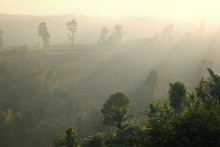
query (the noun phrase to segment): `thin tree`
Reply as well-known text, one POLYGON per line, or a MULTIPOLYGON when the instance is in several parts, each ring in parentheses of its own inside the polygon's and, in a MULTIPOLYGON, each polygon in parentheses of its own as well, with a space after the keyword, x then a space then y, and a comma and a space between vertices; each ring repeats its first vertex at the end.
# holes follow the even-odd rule
POLYGON ((49 46, 49 39, 50 35, 47 29, 46 23, 43 22, 39 24, 38 27, 38 31, 39 35, 42 39, 44 46, 47 46, 45 47, 49 46))
POLYGON ((67 34, 70 41, 71 41, 71 45, 73 48, 74 36, 74 35, 77 29, 77 21, 76 23, 75 19, 74 19, 70 21, 67 21, 66 26, 67 24, 67 28, 70 33, 67 34))
POLYGON ((123 26, 118 24, 117 24, 112 28, 114 28, 115 36, 115 43, 117 44, 121 44, 121 41, 124 35, 125 34, 123 30, 123 26))

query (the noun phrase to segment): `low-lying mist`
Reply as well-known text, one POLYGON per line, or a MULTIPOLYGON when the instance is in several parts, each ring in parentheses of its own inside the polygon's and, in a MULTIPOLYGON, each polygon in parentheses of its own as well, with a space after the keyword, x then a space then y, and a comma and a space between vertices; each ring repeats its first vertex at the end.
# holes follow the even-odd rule
MULTIPOLYGON (((29 146, 32 144, 38 144, 35 146, 45 146, 50 144, 50 138, 59 131, 64 129, 67 125, 77 126, 79 135, 83 137, 93 132, 103 130, 102 121, 103 117, 100 111, 107 98, 114 92, 120 91, 126 93, 131 101, 129 113, 141 117, 138 112, 147 107, 147 101, 150 99, 159 99, 162 101, 167 101, 169 84, 178 81, 183 82, 190 93, 196 87, 203 76, 206 80, 208 75, 206 69, 211 68, 218 74, 220 71, 219 63, 220 47, 220 28, 209 25, 203 20, 197 24, 193 24, 155 18, 143 17, 109 18, 66 15, 64 16, 32 16, 12 15, 0 14, 0 21, 1 38, 0 67, 0 112, 9 118, 3 124, 13 131, 0 134, 3 139, 2 145, 8 145, 8 136, 13 135, 16 139, 10 146, 29 146), (77 23, 74 40, 71 35, 67 35, 68 31, 66 23, 74 18, 77 23), (48 31, 45 39, 39 30, 40 23, 48 31), (6 124, 10 122, 14 122, 14 129, 6 124), (105 26, 104 33, 101 33, 105 26), (70 45, 73 40, 73 46, 70 45), (26 142, 24 138, 28 138, 26 142)), ((138 122, 142 120, 137 118, 138 122)))

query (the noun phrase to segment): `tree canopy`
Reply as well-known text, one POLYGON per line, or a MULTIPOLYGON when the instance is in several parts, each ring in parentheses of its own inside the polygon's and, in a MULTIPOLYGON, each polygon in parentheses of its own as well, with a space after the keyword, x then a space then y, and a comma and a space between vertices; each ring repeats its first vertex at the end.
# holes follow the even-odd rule
POLYGON ((124 93, 118 92, 111 94, 110 97, 109 97, 101 110, 104 116, 104 120, 103 122, 104 124, 113 126, 119 129, 123 129, 123 125, 122 123, 125 115, 128 110, 129 106, 130 99, 129 101, 129 99, 124 93))
POLYGON ((50 35, 47 29, 46 23, 44 22, 43 22, 39 24, 38 27, 38 33, 39 35, 42 39, 44 46, 47 46, 45 47, 49 46, 49 41, 50 35))
POLYGON ((71 43, 72 48, 73 47, 74 37, 74 35, 77 29, 77 21, 76 23, 75 19, 70 20, 72 21, 67 21, 66 26, 67 24, 67 28, 70 33, 68 33, 68 37, 71 43))
POLYGON ((177 113, 182 110, 184 99, 186 95, 186 89, 184 84, 180 82, 176 82, 172 84, 170 84, 169 95, 170 105, 173 110, 177 113))

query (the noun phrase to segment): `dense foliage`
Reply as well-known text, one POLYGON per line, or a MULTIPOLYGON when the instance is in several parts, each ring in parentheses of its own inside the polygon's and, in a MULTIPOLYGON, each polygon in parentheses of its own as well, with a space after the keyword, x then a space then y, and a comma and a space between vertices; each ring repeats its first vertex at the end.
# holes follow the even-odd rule
MULTIPOLYGON (((201 80, 198 87, 195 88, 195 92, 187 93, 186 89, 183 83, 177 82, 170 84, 169 96, 170 104, 170 108, 165 102, 161 106, 159 99, 157 102, 153 101, 149 101, 149 110, 144 110, 142 113, 148 117, 140 126, 140 124, 135 127, 130 126, 128 127, 118 128, 116 124, 116 128, 113 127, 113 132, 106 131, 104 134, 99 133, 91 135, 89 137, 82 141, 82 145, 91 146, 93 147, 98 146, 104 147, 105 146, 113 147, 122 146, 169 146, 178 146, 182 147, 189 146, 220 146, 220 108, 218 103, 212 103, 218 101, 218 89, 219 87, 218 82, 220 79, 220 77, 214 73, 211 69, 208 69, 209 73, 209 78, 207 81, 201 80), (202 99, 208 97, 210 101, 205 101, 202 99), (201 95, 202 91, 206 91, 206 95, 201 95), (202 86, 203 83, 206 86, 202 86)), ((113 105, 128 105, 129 100, 125 103, 121 101, 125 99, 125 95, 121 93, 112 94, 104 105, 104 108, 100 111, 104 114, 105 118, 111 118, 111 122, 118 124, 118 119, 112 119, 115 111, 112 110, 113 105), (107 113, 107 108, 112 111, 107 113), (111 114, 112 117, 107 117, 111 114)))
POLYGON ((59 86, 57 77, 52 66, 42 61, 44 60, 44 51, 39 51, 29 50, 24 47, 19 47, 21 48, 6 50, 2 50, 0 54, 0 119, 0 146, 4 147, 17 146, 50 146, 50 139, 60 130, 65 129, 67 125, 72 125, 72 98, 70 94, 59 86))
POLYGON ((125 115, 128 110, 129 106, 129 100, 127 96, 123 93, 119 92, 112 94, 103 106, 103 110, 102 108, 101 111, 104 115, 104 119, 103 124, 108 125, 114 126, 115 127, 120 130, 124 128, 124 126, 123 122, 125 118, 125 115))
MULTIPOLYGON (((220 146, 220 109, 219 105, 220 95, 220 76, 208 69, 209 78, 202 78, 197 87, 189 93, 186 89, 186 86, 180 82, 175 82, 171 83, 168 92, 168 99, 163 102, 154 100, 150 101, 144 111, 138 106, 146 100, 141 100, 139 105, 134 98, 128 98, 123 92, 117 92, 110 95, 108 99, 99 105, 92 96, 93 90, 90 94, 91 100, 76 99, 81 97, 84 92, 86 83, 81 83, 82 93, 73 90, 74 88, 63 84, 69 82, 66 73, 65 68, 57 68, 50 64, 55 62, 51 56, 44 50, 33 50, 23 47, 1 51, 0 56, 0 140, 0 146, 4 147, 17 146, 31 146, 35 147, 50 146, 64 146, 103 147, 107 146, 111 147, 124 146, 172 146, 220 146), (88 101, 96 103, 98 107, 88 105, 88 101), (137 115, 131 115, 134 111, 141 112, 137 115), (72 126, 77 129, 69 128, 63 132, 67 126, 72 126), (103 125, 107 123, 107 127, 103 125), (141 114, 141 119, 138 118, 141 114)), ((159 76, 153 71, 148 78, 147 83, 148 88, 155 93, 159 91, 159 76), (155 84, 152 79, 157 79, 155 84)), ((79 76, 77 78, 84 78, 79 76)))

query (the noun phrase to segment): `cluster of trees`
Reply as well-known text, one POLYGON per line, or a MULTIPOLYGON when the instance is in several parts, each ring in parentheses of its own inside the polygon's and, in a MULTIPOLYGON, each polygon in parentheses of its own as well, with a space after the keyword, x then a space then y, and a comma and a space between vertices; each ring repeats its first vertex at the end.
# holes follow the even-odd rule
MULTIPOLYGON (((0 67, 1 71, 0 86, 0 133, 0 146, 48 146, 52 143, 56 146, 103 146, 120 146, 121 144, 136 144, 136 146, 170 146, 189 146, 192 144, 194 146, 215 146, 219 145, 220 103, 220 77, 208 68, 208 78, 203 78, 193 92, 187 92, 185 85, 180 82, 175 82, 170 85, 168 94, 169 98, 164 104, 151 101, 148 106, 149 110, 141 111, 138 106, 135 110, 142 112, 139 114, 145 118, 141 121, 130 111, 134 101, 121 92, 112 93, 99 111, 95 109, 82 109, 75 96, 62 85, 57 76, 57 72, 47 62, 49 55, 45 56, 44 51, 30 50, 24 47, 17 48, 19 49, 2 50, 0 54, 0 67), (71 128, 56 137, 57 132, 66 128, 66 126, 74 126, 78 130, 71 128), (135 131, 134 136, 129 136, 129 131, 135 131), (102 114, 105 120, 100 119, 102 114)), ((156 89, 158 89, 158 75, 155 70, 152 70, 149 75, 145 83, 149 87, 149 91, 154 95, 156 89)))
MULTIPOLYGON (((48 47, 49 45, 50 33, 48 31, 47 26, 45 22, 41 22, 38 26, 38 34, 40 38, 41 36, 44 47, 48 47)), ((67 28, 69 32, 70 33, 67 33, 69 41, 70 41, 72 47, 73 47, 74 37, 75 33, 77 29, 77 21, 76 23, 75 19, 74 19, 70 21, 67 21, 66 26, 67 24, 67 28)), ((0 30, 0 48, 4 47, 3 46, 3 32, 4 31, 0 30)))
MULTIPOLYGON (((110 31, 105 27, 103 27, 101 31, 99 41, 98 39, 98 44, 103 45, 115 44, 117 45, 121 44, 123 36, 125 35, 125 32, 123 30, 123 26, 118 24, 116 24, 113 28, 110 35, 109 34, 110 31)), ((44 22, 43 22, 38 25, 38 31, 39 35, 42 39, 44 46, 47 47, 49 46, 49 41, 50 35, 47 29, 46 23, 44 22)), ((67 24, 67 28, 69 32, 70 33, 67 33, 68 38, 71 45, 73 48, 73 44, 75 39, 75 35, 77 28, 77 23, 75 19, 74 19, 70 21, 67 21, 66 26, 67 24)))
MULTIPOLYGON (((113 28, 110 35, 109 34, 110 31, 105 27, 103 27, 101 31, 99 41, 98 39, 98 44, 103 45, 115 44, 117 45, 121 44, 122 39, 125 34, 125 32, 123 30, 123 26, 118 24, 116 24, 113 28)), ((47 29, 46 23, 43 22, 39 24, 38 29, 39 35, 42 39, 44 46, 47 47, 49 46, 49 39, 50 35, 47 29)), ((67 28, 69 32, 70 33, 67 33, 68 38, 71 45, 73 48, 74 38, 75 40, 75 35, 77 28, 77 23, 75 19, 74 19, 70 21, 67 21, 66 26, 67 24, 67 28)))
POLYGON ((4 147, 9 146, 42 146, 50 146, 50 139, 60 130, 65 129, 65 127, 72 124, 74 118, 72 117, 73 111, 72 107, 73 103, 72 96, 68 91, 61 87, 53 67, 45 61, 44 52, 30 50, 24 47, 20 47, 18 48, 5 50, 1 50, 0 57, 0 97, 0 146, 4 147))
POLYGON ((123 31, 123 26, 118 24, 117 24, 113 27, 113 31, 112 29, 111 34, 109 34, 110 30, 105 27, 103 27, 100 33, 100 37, 98 41, 98 44, 103 45, 110 44, 114 44, 118 45, 121 44, 122 39, 125 34, 124 29, 123 31))
POLYGON ((129 123, 127 120, 132 118, 126 115, 129 109, 130 101, 128 97, 123 93, 117 92, 109 96, 102 109, 101 112, 104 116, 103 124, 110 126, 103 132, 96 132, 83 139, 77 138, 76 132, 72 128, 68 128, 65 133, 53 139, 53 145, 58 146, 63 145, 69 147, 103 147, 107 146, 111 147, 128 146, 202 146, 220 146, 220 93, 219 95, 220 87, 220 76, 216 74, 210 69, 208 69, 209 77, 207 80, 201 79, 199 84, 192 93, 187 92, 185 85, 179 81, 170 84, 168 95, 169 95, 168 102, 160 103, 160 101, 149 101, 149 109, 141 111, 142 114, 147 116, 143 122, 134 124, 129 123), (70 142, 68 135, 71 129, 72 131, 72 137, 70 142), (133 130, 133 133, 129 133, 129 130, 133 130), (68 144, 72 143, 72 145, 68 144))
MULTIPOLYGON (((158 102, 150 102, 147 111, 141 111, 140 103, 144 103, 144 100, 140 101, 134 110, 143 112, 138 115, 132 115, 135 99, 129 99, 123 92, 118 92, 111 94, 104 104, 102 109, 98 107, 94 108, 84 106, 94 100, 86 99, 86 103, 79 103, 77 99, 80 95, 75 94, 78 89, 73 92, 74 88, 68 88, 63 86, 57 71, 49 64, 48 60, 58 59, 42 50, 31 50, 24 47, 14 49, 1 50, 0 55, 0 67, 1 71, 0 84, 0 133, 0 146, 49 146, 53 144, 56 146, 97 146, 120 146, 121 144, 136 144, 136 146, 167 146, 171 145, 176 146, 203 146, 201 145, 210 146, 219 145, 218 139, 219 137, 219 129, 220 81, 220 77, 208 68, 208 78, 203 78, 193 92, 187 92, 185 85, 180 82, 174 82, 170 85, 168 94, 169 98, 165 105, 158 102), (57 132, 66 128, 66 126, 73 126, 78 129, 69 128, 66 132, 60 134, 56 137, 57 132), (134 136, 129 136, 129 131, 135 131, 134 136), (142 115, 144 119, 138 120, 139 115, 142 115), (102 114, 104 119, 102 124, 102 114)), ((160 87, 158 83, 160 79, 156 71, 152 69, 145 83, 148 88, 148 92, 155 96, 155 93, 159 91, 160 87)), ((59 72, 63 73, 64 77, 68 75, 62 67, 59 72)), ((57 62, 63 62, 63 60, 56 61, 57 62)), ((66 83, 67 80, 62 82, 66 83)), ((84 89, 81 90, 85 93, 84 89)))
MULTIPOLYGON (((50 35, 47 29, 46 23, 44 22, 43 22, 39 24, 38 27, 38 31, 39 35, 42 39, 44 46, 47 47, 49 46, 49 41, 50 35)), ((69 32, 70 33, 67 33, 69 41, 71 42, 71 45, 73 48, 74 36, 77 29, 77 21, 76 23, 75 19, 70 20, 72 21, 67 21, 66 26, 67 24, 67 28, 69 32)))
POLYGON ((187 92, 185 87, 181 82, 177 82, 170 84, 169 97, 169 102, 170 108, 165 102, 164 105, 159 105, 159 100, 157 103, 153 102, 149 104, 150 110, 144 112, 149 118, 145 125, 148 134, 145 138, 144 145, 163 146, 220 146, 220 139, 219 141, 220 134, 219 130, 220 130, 220 117, 219 97, 218 93, 220 86, 220 76, 216 75, 211 69, 208 69, 209 77, 206 81, 202 79, 199 84, 191 94, 187 92))
MULTIPOLYGON (((98 44, 102 45, 111 44, 117 44, 117 45, 121 44, 122 39, 125 34, 125 33, 123 30, 123 26, 118 24, 116 24, 113 28, 110 35, 109 34, 110 31, 105 27, 103 27, 101 31, 99 41, 98 39, 98 44)), ((48 30, 47 26, 45 22, 41 22, 38 26, 38 34, 42 39, 42 40, 44 47, 48 47, 49 45, 50 34, 48 31, 48 30)), ((77 23, 75 19, 70 20, 72 21, 67 21, 66 25, 69 32, 70 33, 67 33, 68 38, 72 48, 74 43, 75 38, 75 34, 77 29, 77 23)), ((4 46, 3 45, 3 41, 2 37, 3 33, 0 29, 0 47, 4 46)))

